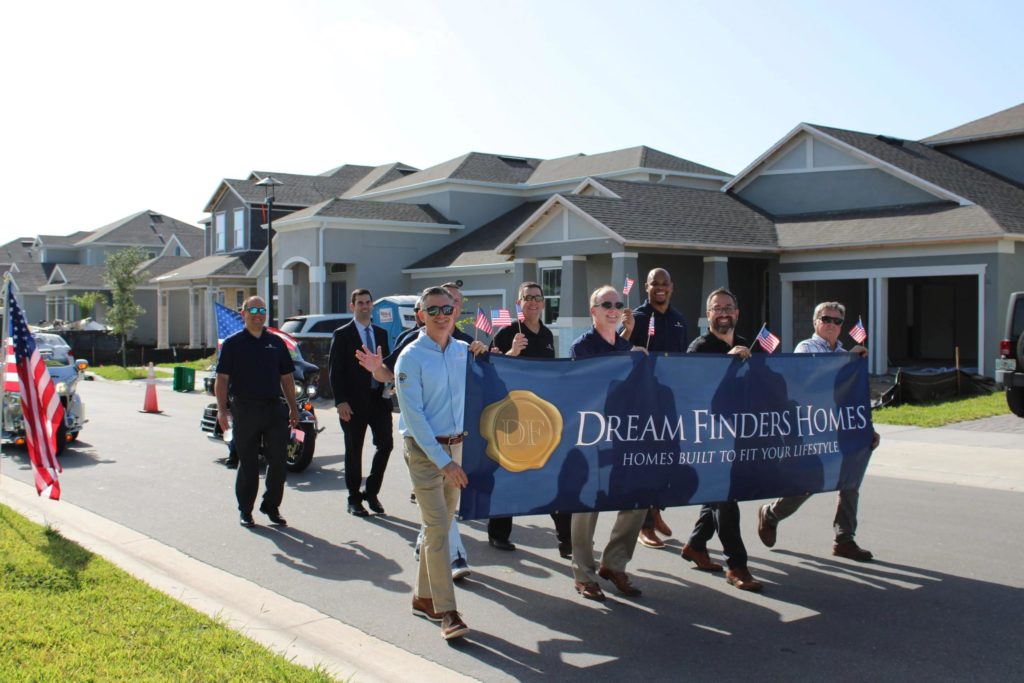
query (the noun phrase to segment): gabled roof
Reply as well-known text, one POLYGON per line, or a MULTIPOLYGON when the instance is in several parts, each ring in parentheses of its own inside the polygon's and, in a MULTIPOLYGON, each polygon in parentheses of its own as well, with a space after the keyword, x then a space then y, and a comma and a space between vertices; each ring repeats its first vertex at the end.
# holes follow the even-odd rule
POLYGON ((37 235, 37 241, 42 246, 49 247, 72 246, 84 237, 89 235, 90 231, 77 231, 68 235, 37 235))
POLYGON ((427 182, 445 179, 464 180, 501 184, 524 184, 542 160, 536 159, 475 152, 471 152, 431 167, 405 176, 375 188, 382 191, 418 185, 427 182))
MULTIPOLYGON (((602 188, 613 194, 557 194, 550 198, 534 214, 538 216, 556 202, 572 207, 621 239, 623 245, 668 245, 676 248, 723 249, 750 251, 773 251, 778 247, 774 226, 769 219, 731 195, 715 191, 672 185, 602 179, 597 183, 586 181, 576 191, 592 186, 602 188)), ((504 253, 508 253, 517 239, 533 225, 532 221, 525 223, 498 247, 504 253)))
POLYGON ((539 200, 525 203, 498 217, 437 251, 410 265, 407 269, 420 269, 478 265, 505 262, 511 259, 510 255, 498 253, 497 247, 544 203, 539 200))
POLYGON ((430 205, 424 204, 343 199, 334 198, 292 213, 280 220, 275 224, 283 226, 294 221, 312 217, 333 217, 360 220, 400 222, 421 224, 460 225, 448 219, 430 205))
POLYGON ((251 204, 264 204, 266 194, 263 188, 254 184, 267 176, 272 176, 284 184, 275 188, 275 204, 279 206, 306 207, 341 195, 359 180, 373 169, 366 166, 344 166, 334 170, 335 175, 310 175, 257 171, 253 171, 247 179, 224 179, 203 210, 211 213, 225 192, 231 191, 244 202, 251 204))
POLYGON ((1019 135, 1024 135, 1024 103, 1012 107, 961 125, 923 139, 920 142, 934 146, 1019 135))
MULTIPOLYGON (((49 279, 50 274, 53 270, 54 264, 48 264, 44 265, 37 263, 19 263, 16 271, 11 271, 11 277, 18 285, 20 292, 31 293, 38 293, 39 287, 46 285, 49 279)), ((11 264, 3 264, 2 270, 6 271, 10 269, 11 264)))
POLYGON ((34 262, 38 262, 38 258, 33 258, 32 246, 35 242, 34 238, 26 237, 20 237, 0 245, 0 264, 8 264, 15 263, 24 264, 34 262))
POLYGON ((353 182, 357 181, 363 177, 375 167, 350 164, 345 164, 319 174, 321 176, 329 177, 339 179, 346 179, 353 182))
POLYGON ((144 210, 87 233, 73 245, 77 246, 86 246, 96 244, 136 245, 141 246, 163 246, 171 235, 196 235, 201 237, 203 233, 202 229, 162 214, 148 210, 144 210))
POLYGON ((418 171, 416 168, 400 162, 396 162, 376 167, 341 195, 344 198, 354 197, 418 171))
POLYGON ((38 287, 42 291, 49 291, 61 289, 84 290, 104 290, 108 288, 104 279, 106 269, 105 265, 62 264, 56 264, 50 275, 49 282, 45 285, 38 287))
POLYGON ((227 277, 244 278, 248 269, 246 264, 240 257, 225 255, 213 255, 189 262, 169 271, 150 279, 150 283, 164 283, 178 281, 199 280, 214 277, 227 277))
POLYGON ((542 161, 527 182, 532 185, 601 175, 621 171, 640 169, 716 177, 724 180, 730 177, 728 173, 644 146, 639 146, 625 149, 591 155, 578 154, 560 158, 542 161))
POLYGON ((144 271, 149 275, 148 282, 152 283, 155 278, 166 273, 177 270, 197 261, 197 259, 183 256, 164 255, 143 262, 135 271, 144 271))

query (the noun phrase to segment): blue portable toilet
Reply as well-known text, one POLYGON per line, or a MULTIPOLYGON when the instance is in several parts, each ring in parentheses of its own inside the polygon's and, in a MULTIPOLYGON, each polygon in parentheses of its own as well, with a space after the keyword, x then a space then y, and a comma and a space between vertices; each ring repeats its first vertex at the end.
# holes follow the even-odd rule
POLYGON ((395 340, 404 330, 415 327, 416 321, 414 307, 419 297, 415 295, 389 295, 375 301, 372 317, 372 322, 388 331, 389 339, 389 347, 393 349, 395 340))

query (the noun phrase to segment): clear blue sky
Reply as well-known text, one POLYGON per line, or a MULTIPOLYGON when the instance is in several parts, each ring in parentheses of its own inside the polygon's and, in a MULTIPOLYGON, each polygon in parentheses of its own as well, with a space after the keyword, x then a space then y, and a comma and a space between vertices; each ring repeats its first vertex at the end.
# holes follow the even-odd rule
POLYGON ((1024 101, 1023 2, 686 2, 526 1, 511 3, 430 0, 146 3, 101 1, 20 3, 5 8, 0 40, 4 86, 0 238, 90 230, 145 208, 195 223, 222 177, 243 177, 253 169, 315 174, 344 163, 374 165, 398 160, 423 169, 471 150, 547 158, 580 152, 593 153, 644 144, 735 174, 801 121, 918 139, 1024 101))

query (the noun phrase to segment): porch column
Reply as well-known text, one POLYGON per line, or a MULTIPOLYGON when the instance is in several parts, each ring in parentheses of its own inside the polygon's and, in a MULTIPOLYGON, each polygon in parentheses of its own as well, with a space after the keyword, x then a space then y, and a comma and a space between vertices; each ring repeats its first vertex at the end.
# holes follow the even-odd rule
POLYGON ((880 375, 888 373, 888 277, 869 278, 868 284, 869 318, 864 324, 870 325, 867 342, 870 350, 869 357, 869 373, 880 375))
POLYGON ((587 260, 586 256, 563 256, 561 260, 562 266, 558 327, 565 332, 559 335, 559 357, 567 357, 572 341, 590 327, 592 323, 589 312, 589 296, 586 273, 587 260))
MULTIPOLYGON (((702 292, 702 303, 711 292, 719 288, 729 288, 728 271, 728 258, 720 256, 703 257, 702 292)), ((709 327, 709 322, 705 315, 698 319, 699 335, 707 334, 709 327)), ((702 305, 702 312, 706 306, 702 305)))
POLYGON ((290 268, 279 270, 275 275, 275 283, 278 290, 278 306, 275 310, 276 325, 280 326, 282 320, 286 317, 295 313, 294 289, 294 271, 290 268))
POLYGON ((189 348, 197 348, 200 346, 201 334, 201 315, 200 317, 201 302, 199 288, 195 287, 188 288, 189 306, 189 348))
POLYGON ((781 341, 781 351, 788 352, 792 352, 795 346, 795 343, 792 337, 793 329, 793 285, 791 280, 785 279, 780 280, 781 300, 781 326, 777 333, 781 341))
POLYGON ((324 266, 311 266, 309 269, 310 293, 309 314, 322 314, 326 312, 324 306, 324 284, 326 280, 326 270, 324 266))
POLYGON ((208 348, 217 348, 218 330, 216 320, 216 310, 215 303, 220 302, 221 290, 219 287, 209 287, 207 291, 207 295, 204 306, 205 310, 206 332, 204 345, 208 348))
MULTIPOLYGON (((517 299, 519 286, 524 282, 532 281, 538 283, 538 272, 536 259, 528 258, 518 258, 514 260, 514 275, 513 282, 509 285, 507 301, 513 302, 517 299)), ((510 303, 513 307, 514 303, 510 303)))
MULTIPOLYGON (((633 291, 627 296, 623 296, 623 300, 631 309, 637 306, 645 299, 645 292, 643 285, 645 274, 641 275, 638 271, 638 254, 634 252, 620 252, 611 254, 612 258, 611 285, 621 293, 627 276, 635 280, 633 291)), ((588 318, 589 316, 589 304, 588 306, 588 318)))
POLYGON ((158 307, 157 314, 157 349, 165 349, 169 348, 169 319, 168 292, 158 287, 157 302, 158 307))

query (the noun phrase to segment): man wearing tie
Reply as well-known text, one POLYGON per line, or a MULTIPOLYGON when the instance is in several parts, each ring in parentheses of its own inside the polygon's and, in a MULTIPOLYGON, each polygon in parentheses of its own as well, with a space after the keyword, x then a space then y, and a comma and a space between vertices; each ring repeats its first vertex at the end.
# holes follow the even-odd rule
POLYGON ((369 513, 363 505, 364 501, 374 513, 383 514, 384 509, 378 497, 393 444, 391 402, 383 396, 384 385, 362 368, 356 358, 356 351, 365 347, 373 353, 380 347, 385 357, 389 352, 386 330, 371 324, 373 306, 372 295, 368 289, 357 289, 351 294, 350 307, 355 319, 334 332, 328 361, 329 377, 345 442, 345 473, 348 492, 348 513, 365 518, 369 513), (376 450, 372 463, 370 474, 362 491, 362 449, 367 426, 371 431, 376 450))

